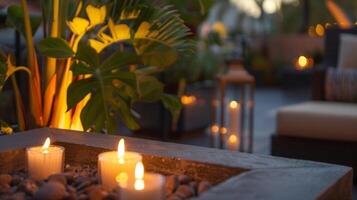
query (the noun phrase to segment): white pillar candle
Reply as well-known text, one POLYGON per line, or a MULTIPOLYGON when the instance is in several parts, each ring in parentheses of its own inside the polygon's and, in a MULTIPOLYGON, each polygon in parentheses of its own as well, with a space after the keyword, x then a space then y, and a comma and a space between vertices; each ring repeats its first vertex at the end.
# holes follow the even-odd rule
POLYGON ((121 198, 119 199, 128 200, 163 200, 165 195, 164 191, 165 177, 159 174, 149 173, 145 173, 143 164, 140 162, 136 164, 135 175, 135 179, 136 179, 134 184, 130 184, 123 186, 120 182, 119 184, 121 187, 121 198))
POLYGON ((106 152, 99 154, 98 159, 98 164, 100 180, 101 184, 105 187, 109 189, 114 188, 118 186, 116 179, 120 178, 125 179, 129 182, 133 182, 135 179, 134 173, 135 171, 135 167, 136 163, 141 162, 142 157, 139 153, 131 152, 125 152, 125 144, 123 139, 121 139, 118 145, 118 150, 114 151, 106 152))
POLYGON ((50 140, 51 139, 47 138, 43 146, 31 147, 26 149, 27 155, 27 162, 28 170, 30 177, 36 180, 42 180, 53 174, 61 173, 63 171, 64 153, 64 147, 50 145, 50 140))
POLYGON ((228 128, 231 133, 237 133, 239 132, 240 120, 240 106, 238 102, 236 101, 231 101, 229 105, 229 121, 228 128))

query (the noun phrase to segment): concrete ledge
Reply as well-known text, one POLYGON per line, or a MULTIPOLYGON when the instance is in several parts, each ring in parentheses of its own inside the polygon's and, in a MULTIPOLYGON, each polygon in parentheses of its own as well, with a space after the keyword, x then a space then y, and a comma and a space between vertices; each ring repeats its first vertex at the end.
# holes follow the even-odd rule
MULTIPOLYGON (((352 199, 352 169, 347 167, 308 161, 296 160, 268 156, 264 156, 184 145, 132 138, 126 138, 127 150, 141 152, 144 157, 144 163, 150 171, 168 174, 184 173, 192 176, 197 179, 205 179, 217 185, 195 200, 212 200, 223 199, 227 200, 244 199, 262 199, 266 200, 273 199, 352 199)), ((4 172, 14 168, 24 166, 24 147, 42 144, 45 138, 49 136, 58 143, 66 147, 66 162, 96 162, 97 154, 108 149, 115 149, 120 136, 115 136, 83 133, 79 132, 44 128, 6 136, 0 137, 0 162, 0 171, 4 172)))

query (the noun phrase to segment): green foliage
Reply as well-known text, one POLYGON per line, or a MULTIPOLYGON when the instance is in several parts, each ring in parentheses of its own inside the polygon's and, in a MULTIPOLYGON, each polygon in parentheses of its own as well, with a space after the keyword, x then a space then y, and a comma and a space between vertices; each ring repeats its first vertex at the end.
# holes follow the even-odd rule
POLYGON ((71 57, 75 54, 74 53, 65 40, 58 38, 53 38, 49 37, 49 38, 42 39, 38 45, 38 47, 41 53, 46 56, 55 58, 59 59, 63 59, 71 57))
MULTIPOLYGON (((23 36, 25 33, 25 26, 23 21, 24 17, 24 14, 22 9, 21 6, 14 5, 9 7, 8 6, 6 24, 10 27, 11 27, 15 29, 21 33, 23 36)), ((40 25, 42 21, 41 16, 31 16, 30 21, 31 23, 32 33, 35 34, 40 25)))
POLYGON ((117 121, 120 120, 129 128, 134 130, 139 128, 136 111, 132 110, 132 105, 138 102, 151 102, 162 101, 165 107, 176 117, 181 107, 178 99, 164 94, 164 85, 156 78, 143 73, 140 71, 136 72, 126 71, 130 65, 142 65, 146 58, 137 54, 133 51, 116 51, 103 60, 99 60, 99 56, 89 45, 81 44, 75 57, 76 62, 72 66, 72 70, 76 76, 81 75, 85 75, 90 77, 75 82, 71 84, 68 90, 68 96, 67 101, 68 109, 72 108, 88 95, 92 96, 81 113, 81 120, 85 130, 102 131, 113 132, 117 125, 117 121))
POLYGON ((1 91, 7 79, 7 68, 8 70, 7 63, 5 61, 1 60, 0 61, 0 91, 1 91))

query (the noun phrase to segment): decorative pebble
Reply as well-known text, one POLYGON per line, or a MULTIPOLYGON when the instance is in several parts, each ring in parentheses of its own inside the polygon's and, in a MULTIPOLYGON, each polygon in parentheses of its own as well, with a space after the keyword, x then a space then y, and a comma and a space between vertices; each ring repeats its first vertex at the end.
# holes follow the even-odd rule
POLYGON ((18 191, 21 192, 23 192, 27 194, 32 196, 32 194, 33 196, 38 189, 38 187, 34 181, 30 179, 26 179, 20 183, 18 187, 18 191))
POLYGON ((174 193, 179 185, 180 184, 177 176, 173 175, 172 176, 168 176, 166 179, 165 188, 166 186, 166 194, 170 194, 174 193))
POLYGON ((107 196, 108 195, 107 191, 105 191, 102 187, 102 186, 97 185, 95 186, 91 186, 86 189, 88 194, 89 199, 92 200, 100 200, 107 196))
POLYGON ((62 174, 53 174, 55 175, 51 175, 48 179, 48 182, 56 182, 61 183, 65 188, 67 185, 67 180, 66 176, 65 176, 62 174))
POLYGON ((205 181, 201 181, 198 186, 198 195, 200 195, 204 192, 208 190, 211 186, 211 184, 209 182, 205 181))
POLYGON ((12 180, 12 176, 8 174, 1 174, 0 177, 0 186, 6 185, 10 185, 12 180))
MULTIPOLYGON (((0 187, 0 199, 13 200, 40 200, 44 199, 55 200, 59 199, 66 200, 120 200, 120 189, 116 188, 109 191, 102 187, 98 182, 98 175, 96 166, 91 166, 87 165, 79 167, 79 166, 66 165, 64 173, 52 175, 46 180, 42 181, 35 181, 30 178, 25 170, 18 171, 13 174, 0 174, 0 185, 4 185, 4 187, 0 187)), ((211 187, 211 184, 205 181, 199 182, 186 175, 172 175, 166 177, 165 186, 166 196, 166 200, 185 200, 191 198, 196 197, 206 191, 211 187)))
POLYGON ((34 198, 36 200, 60 200, 65 198, 68 194, 66 191, 65 187, 61 183, 57 182, 47 182, 49 183, 45 183, 41 188, 40 186, 39 190, 35 193, 34 198))
POLYGON ((188 184, 191 180, 191 178, 189 176, 185 175, 179 175, 178 177, 180 184, 188 184))
POLYGON ((183 199, 189 198, 194 196, 194 192, 193 188, 187 185, 180 185, 177 189, 175 193, 175 194, 183 199))

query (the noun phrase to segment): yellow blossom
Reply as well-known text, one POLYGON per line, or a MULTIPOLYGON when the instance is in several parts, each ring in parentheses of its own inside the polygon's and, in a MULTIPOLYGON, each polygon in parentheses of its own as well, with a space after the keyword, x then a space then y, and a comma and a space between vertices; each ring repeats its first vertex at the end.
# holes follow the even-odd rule
POLYGON ((216 22, 212 25, 212 30, 216 32, 220 35, 221 38, 225 38, 227 35, 227 31, 225 26, 222 22, 218 21, 216 22))
POLYGON ((97 26, 95 25, 101 24, 105 21, 106 13, 106 8, 107 7, 103 6, 99 8, 98 8, 92 5, 88 5, 86 8, 86 12, 88 17, 90 21, 90 25, 93 26, 97 26))
POLYGON ((67 24, 72 32, 77 35, 81 35, 85 33, 89 25, 89 21, 86 19, 78 17, 76 17, 71 21, 67 21, 67 24))
POLYGON ((10 127, 1 127, 1 132, 6 135, 9 135, 13 133, 13 129, 10 127))
POLYGON ((99 53, 107 46, 106 44, 101 42, 94 39, 89 39, 89 43, 91 47, 95 49, 97 52, 98 53, 99 53))
POLYGON ((109 28, 113 38, 114 38, 115 41, 126 40, 130 39, 130 29, 128 25, 124 24, 119 24, 115 25, 110 19, 109 24, 109 28))
POLYGON ((136 33, 135 34, 135 38, 144 38, 149 33, 150 25, 148 22, 142 22, 139 27, 136 33))

